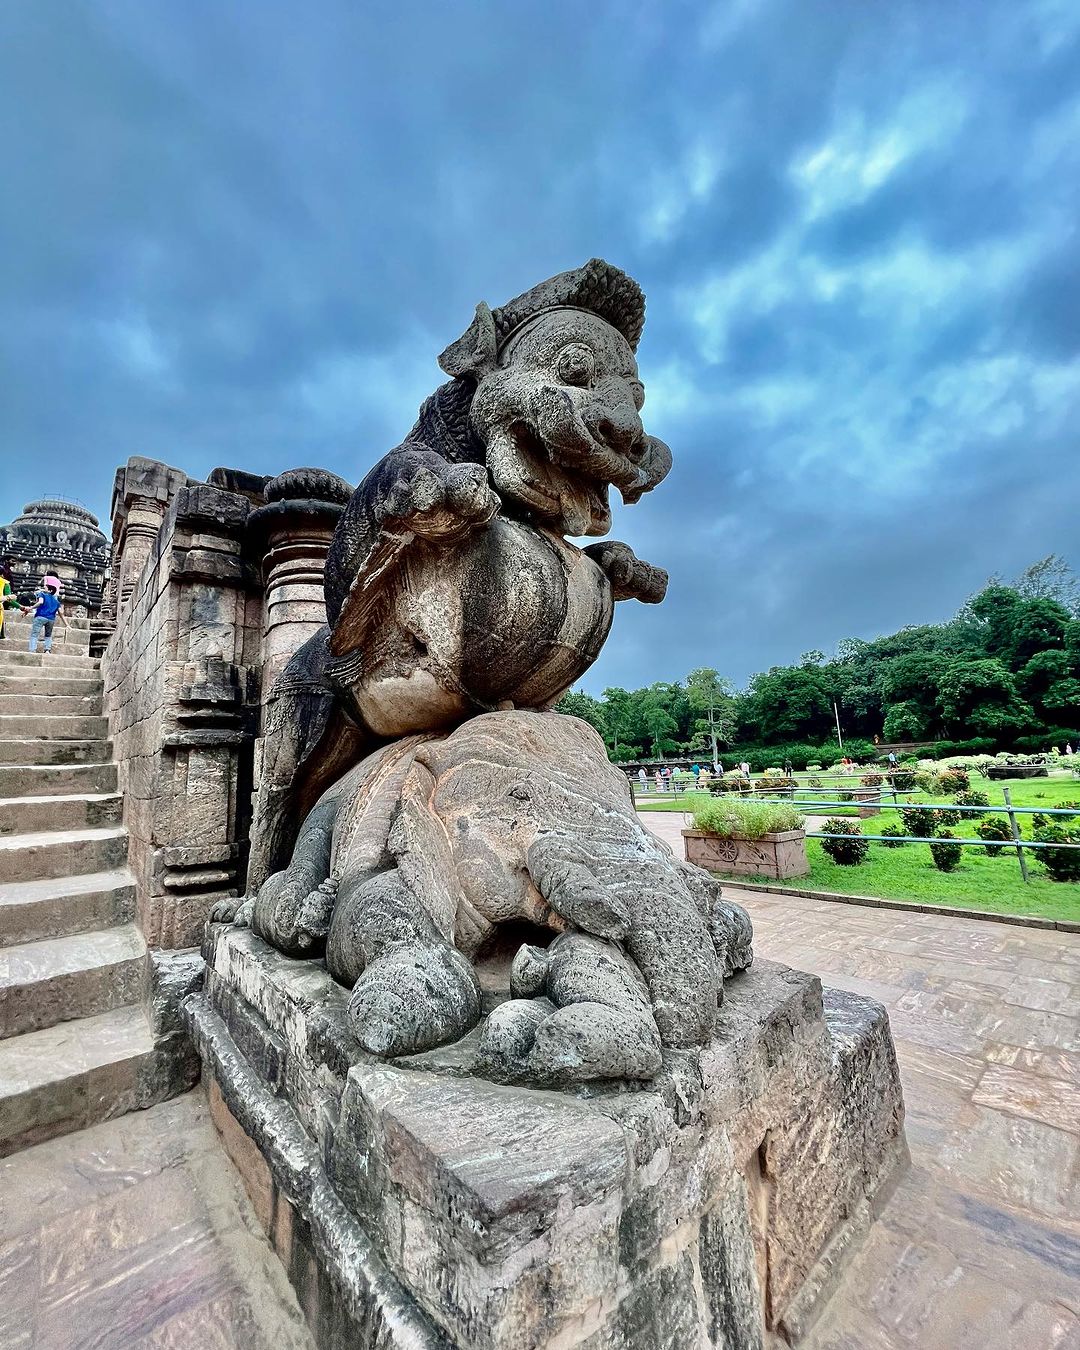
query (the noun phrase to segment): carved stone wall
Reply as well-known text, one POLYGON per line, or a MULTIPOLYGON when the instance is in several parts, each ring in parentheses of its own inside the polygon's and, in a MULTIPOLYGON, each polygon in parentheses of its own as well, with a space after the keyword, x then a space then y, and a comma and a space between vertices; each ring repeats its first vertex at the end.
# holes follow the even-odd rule
POLYGON ((216 468, 205 483, 192 482, 180 469, 135 456, 117 472, 114 488, 112 577, 103 612, 114 627, 104 656, 105 704, 130 836, 129 862, 136 879, 139 924, 152 949, 184 948, 199 944, 208 909, 217 899, 243 892, 253 792, 253 753, 259 728, 262 692, 303 641, 323 623, 322 570, 334 525, 351 488, 345 481, 318 470, 293 470, 274 479, 216 468))
POLYGON ((249 499, 208 484, 191 484, 174 470, 142 460, 137 464, 138 500, 129 503, 139 518, 134 530, 130 517, 117 533, 122 542, 117 624, 104 660, 105 701, 130 836, 129 862, 137 880, 138 921, 151 948, 176 948, 197 945, 210 903, 242 886, 251 792, 251 754, 258 709, 258 675, 262 626, 261 587, 256 566, 243 554, 249 499), (152 535, 147 532, 156 506, 162 506, 161 522, 152 535))

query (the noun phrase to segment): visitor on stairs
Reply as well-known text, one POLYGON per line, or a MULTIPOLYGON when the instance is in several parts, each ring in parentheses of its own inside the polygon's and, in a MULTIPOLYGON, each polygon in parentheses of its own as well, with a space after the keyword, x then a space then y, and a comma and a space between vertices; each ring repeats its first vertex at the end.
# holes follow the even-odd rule
POLYGON ((63 619, 66 628, 67 624, 55 585, 47 584, 44 589, 36 593, 36 602, 34 606, 23 608, 22 614, 32 613, 32 617, 28 651, 36 653, 39 636, 44 635, 43 652, 51 653, 54 622, 58 616, 63 619))

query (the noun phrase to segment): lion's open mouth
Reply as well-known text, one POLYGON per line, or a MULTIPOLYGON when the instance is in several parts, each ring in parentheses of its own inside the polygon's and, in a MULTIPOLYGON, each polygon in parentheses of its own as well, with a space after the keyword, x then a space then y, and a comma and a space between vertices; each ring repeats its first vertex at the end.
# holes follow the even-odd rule
POLYGON ((605 530, 609 527, 608 483, 592 477, 575 463, 563 465, 530 425, 520 421, 510 428, 510 444, 509 463, 491 463, 499 492, 520 498, 541 516, 564 523, 570 533, 585 533, 601 527, 605 530))

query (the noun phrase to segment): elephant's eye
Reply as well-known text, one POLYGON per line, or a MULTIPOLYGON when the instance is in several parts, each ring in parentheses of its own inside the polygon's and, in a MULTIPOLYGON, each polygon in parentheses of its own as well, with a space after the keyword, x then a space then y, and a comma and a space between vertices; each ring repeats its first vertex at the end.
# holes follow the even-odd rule
POLYGON ((645 402, 645 390, 643 384, 638 380, 632 380, 630 383, 631 392, 635 405, 640 412, 645 402))
POLYGON ((555 373, 561 383, 570 385, 585 386, 591 381, 595 372, 595 360, 592 352, 585 344, 575 343, 567 346, 560 353, 557 359, 555 373))

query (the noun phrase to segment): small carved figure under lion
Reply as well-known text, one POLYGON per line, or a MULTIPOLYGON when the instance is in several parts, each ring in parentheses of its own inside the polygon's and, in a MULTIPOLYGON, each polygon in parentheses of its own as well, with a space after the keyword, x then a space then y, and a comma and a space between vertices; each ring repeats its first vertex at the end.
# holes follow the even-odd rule
POLYGON ((614 540, 580 548, 567 538, 608 532, 610 486, 632 503, 662 480, 672 464, 667 446, 644 432, 635 351, 644 320, 644 296, 631 277, 595 258, 493 311, 481 303, 468 331, 439 357, 451 380, 425 402, 413 432, 360 483, 341 519, 328 556, 325 585, 328 626, 297 652, 268 698, 246 903, 218 906, 211 919, 236 918, 287 955, 324 958, 334 977, 353 989, 350 1021, 364 1048, 392 1057, 458 1040, 481 1020, 482 996, 474 960, 498 931, 526 923, 553 940, 523 944, 512 962, 510 994, 484 1021, 475 1070, 498 1080, 564 1083, 597 1078, 651 1078, 660 1068, 662 1048, 703 1045, 711 1033, 724 978, 752 960, 750 921, 706 873, 679 861, 637 821, 623 773, 609 763, 600 738, 586 724, 548 711, 594 662, 608 633, 616 600, 662 601, 668 576, 614 540))

